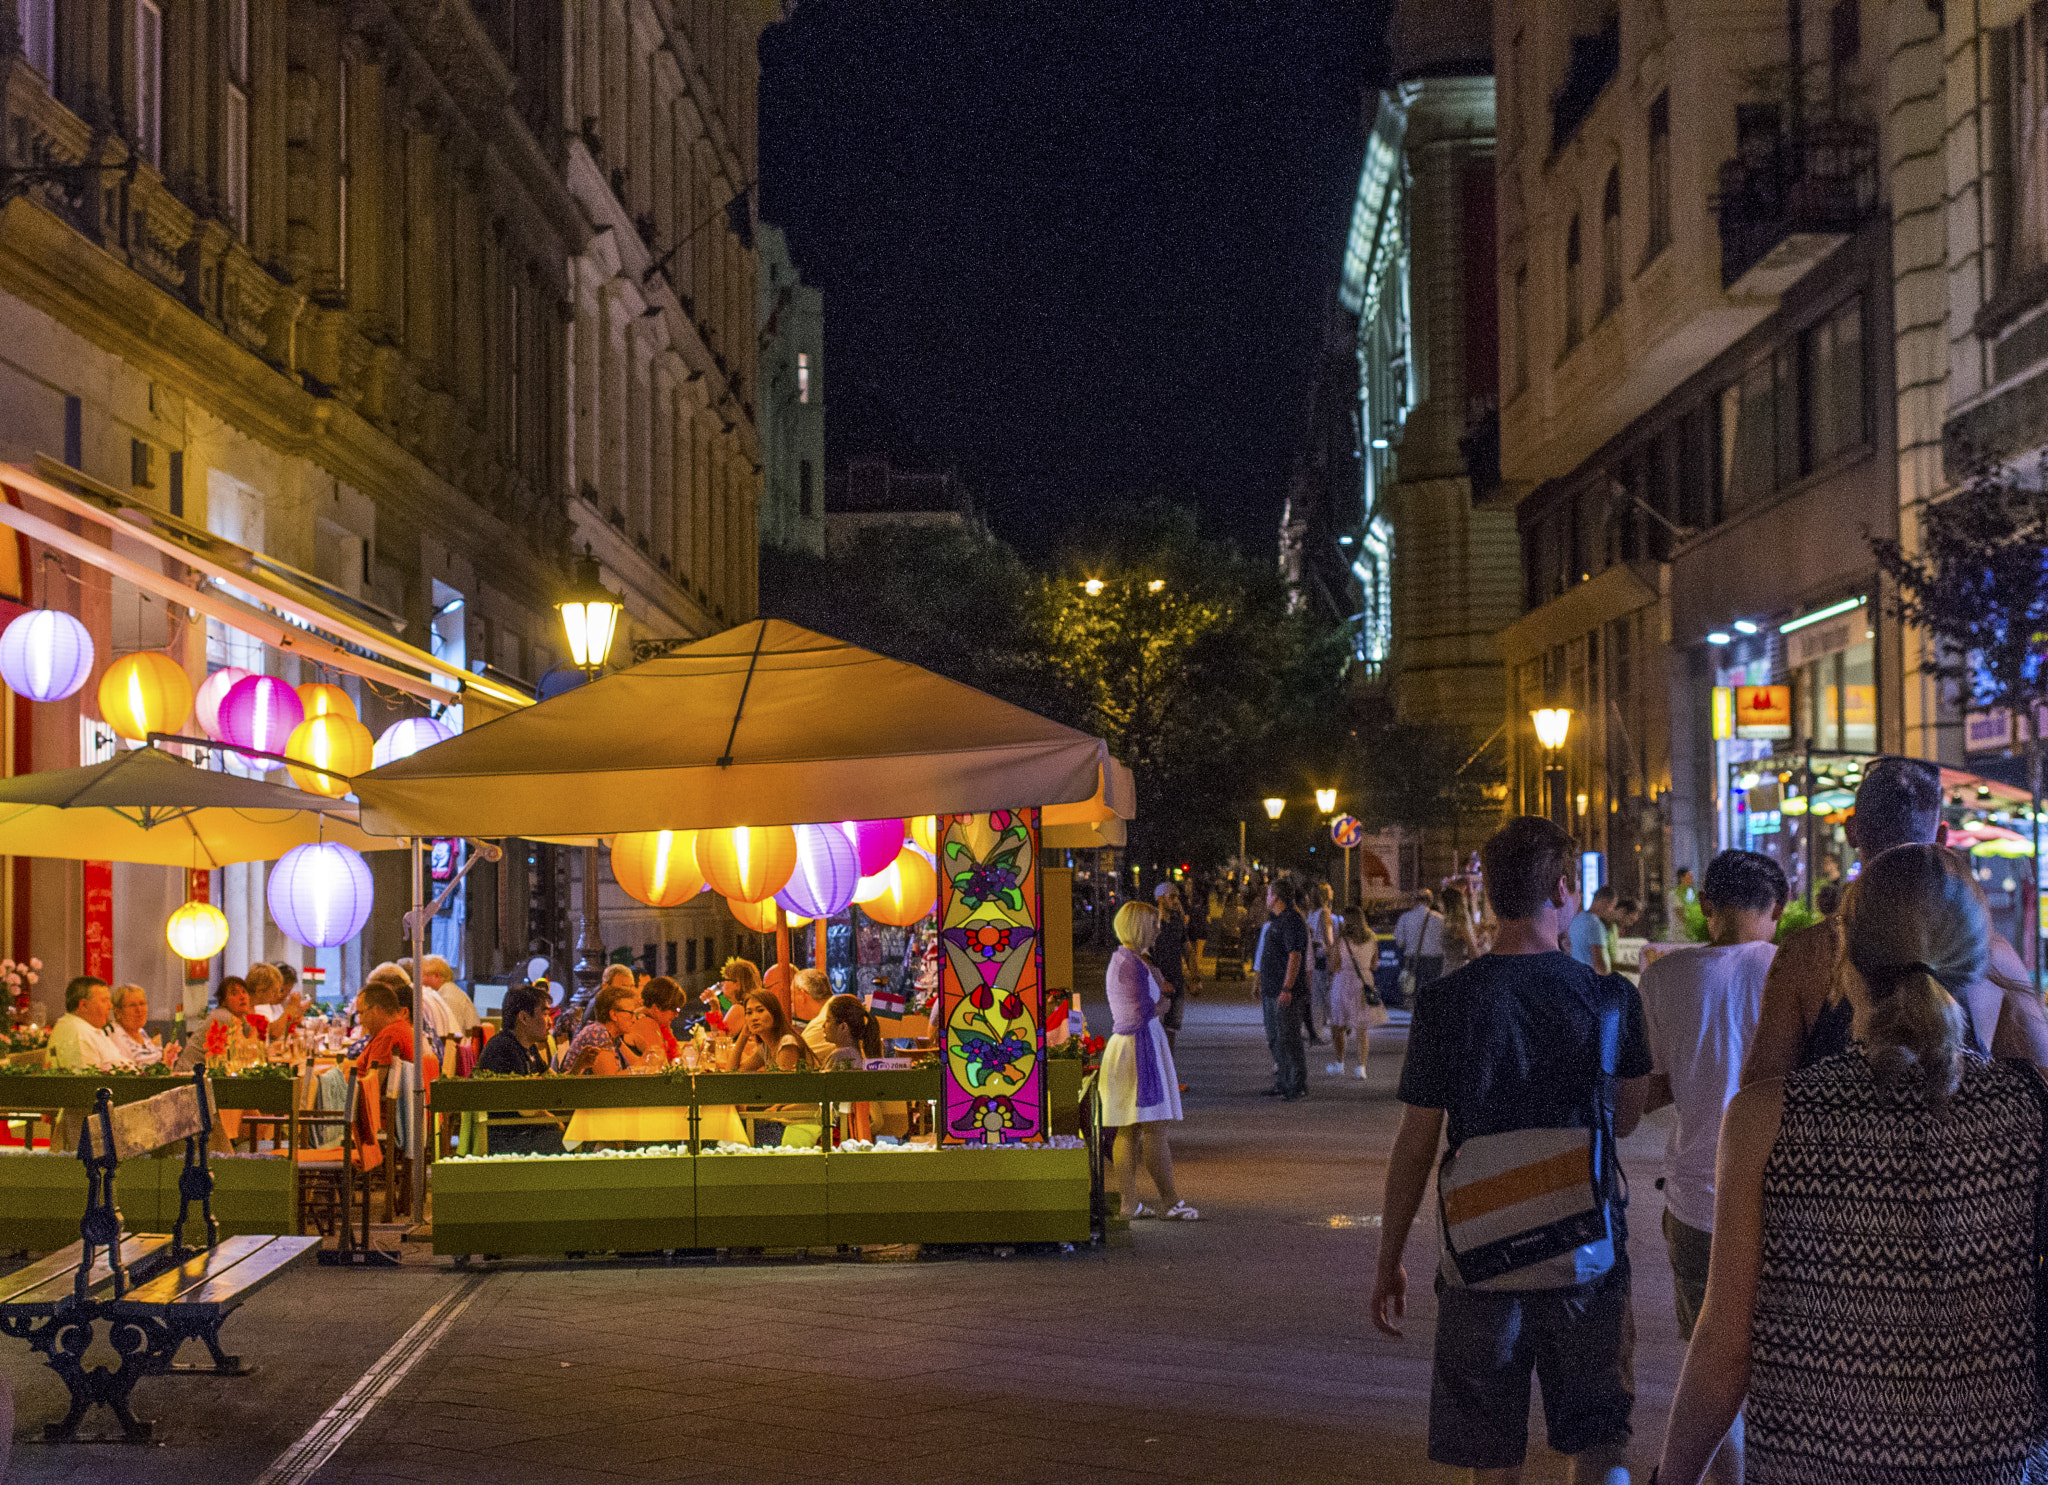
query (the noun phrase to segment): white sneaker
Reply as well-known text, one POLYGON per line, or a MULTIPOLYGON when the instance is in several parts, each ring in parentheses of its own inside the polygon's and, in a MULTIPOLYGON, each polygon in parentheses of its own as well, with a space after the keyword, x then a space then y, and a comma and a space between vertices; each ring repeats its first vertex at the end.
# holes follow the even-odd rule
POLYGON ((1325 1071, 1327 1075, 1341 1076, 1344 1071, 1343 1062, 1333 1061, 1326 1065, 1325 1071))
POLYGON ((1356 1070, 1356 1077, 1362 1081, 1367 1079, 1367 1069, 1362 1061, 1356 1070))

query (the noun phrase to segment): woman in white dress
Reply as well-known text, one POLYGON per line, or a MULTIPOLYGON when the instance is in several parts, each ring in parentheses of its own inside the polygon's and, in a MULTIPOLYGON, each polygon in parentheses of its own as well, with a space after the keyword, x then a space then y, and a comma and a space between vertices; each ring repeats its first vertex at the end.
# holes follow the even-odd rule
POLYGON ((1120 945, 1108 965, 1106 992, 1114 1023, 1102 1057, 1099 1081, 1103 1125, 1117 1130, 1114 1164, 1124 1212, 1137 1219, 1161 1216, 1170 1220, 1198 1220, 1199 1212, 1180 1198, 1175 1187, 1167 1125, 1182 1118, 1177 1076, 1167 1036, 1157 1017, 1167 997, 1165 986, 1147 957, 1158 932, 1159 912, 1149 904, 1128 901, 1116 914, 1114 926, 1120 945), (1165 1210, 1146 1207, 1138 1200, 1138 1169, 1141 1153, 1165 1210))

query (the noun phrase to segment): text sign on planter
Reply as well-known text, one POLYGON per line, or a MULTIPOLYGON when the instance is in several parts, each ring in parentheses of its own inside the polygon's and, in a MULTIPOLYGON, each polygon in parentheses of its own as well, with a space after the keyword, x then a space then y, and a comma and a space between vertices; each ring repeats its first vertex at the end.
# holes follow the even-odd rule
POLYGON ((1046 1138, 1044 1013, 1041 881, 1039 868, 1040 814, 1037 809, 939 817, 938 858, 941 1015, 945 1076, 939 1136, 943 1144, 1041 1142, 1046 1138))

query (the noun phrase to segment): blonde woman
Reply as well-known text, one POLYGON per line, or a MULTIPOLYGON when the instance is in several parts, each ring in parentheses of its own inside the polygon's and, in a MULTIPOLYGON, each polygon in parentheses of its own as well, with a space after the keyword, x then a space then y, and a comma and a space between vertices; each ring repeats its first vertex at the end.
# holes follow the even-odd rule
POLYGON ((1120 945, 1108 966, 1106 990, 1115 1025, 1103 1053, 1099 1083, 1103 1125, 1116 1130, 1114 1164, 1124 1212, 1137 1219, 1161 1216, 1170 1220, 1198 1221, 1199 1212, 1180 1198, 1175 1186, 1167 1125, 1183 1117, 1171 1047, 1157 1017, 1168 991, 1148 956, 1158 933, 1159 913, 1149 904, 1128 901, 1115 915, 1114 928, 1120 945), (1138 1200, 1138 1170, 1141 1156, 1166 1210, 1147 1208, 1138 1200))
POLYGON ((1931 844, 1904 844, 1878 854, 1844 897, 1839 982, 1851 1012, 1849 1048, 1787 1075, 1750 1083, 1729 1105, 1722 1123, 1708 1287, 1673 1407, 1657 1479, 1664 1485, 1696 1485, 1746 1402, 1744 1478, 1754 1485, 1815 1481, 1854 1485, 1910 1479, 1928 1485, 2025 1481, 2048 1428, 2035 1377, 2035 1227, 2048 1091, 2033 1066, 1985 1056, 1963 992, 1987 972, 1992 937, 1986 905, 1963 859, 1931 844))

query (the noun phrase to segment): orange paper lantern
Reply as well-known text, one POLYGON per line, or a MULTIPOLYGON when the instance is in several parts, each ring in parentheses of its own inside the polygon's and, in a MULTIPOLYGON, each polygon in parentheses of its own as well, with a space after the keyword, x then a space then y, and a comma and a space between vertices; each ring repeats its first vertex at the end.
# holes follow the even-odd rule
POLYGON ((855 900, 869 917, 880 923, 901 927, 913 927, 933 910, 937 894, 937 880, 933 867, 914 849, 906 847, 890 865, 874 876, 864 880, 855 900))
MULTIPOLYGON (((727 899, 727 906, 736 920, 755 933, 772 933, 776 927, 776 901, 772 898, 752 902, 727 899)), ((787 913, 785 919, 787 926, 793 928, 810 923, 811 919, 787 913)))
POLYGON ((284 749, 286 757, 314 767, 286 766, 293 781, 302 789, 330 798, 339 798, 349 793, 351 778, 372 768, 375 741, 366 727, 352 717, 333 712, 322 715, 310 715, 291 732, 284 749))
POLYGON ((179 663, 163 652, 140 651, 121 657, 107 668, 96 694, 102 717, 120 737, 143 742, 151 732, 176 734, 193 711, 194 691, 191 680, 179 663))
POLYGON ((756 902, 772 897, 788 884, 797 863, 797 843, 793 828, 787 825, 703 830, 698 833, 695 850, 697 865, 712 888, 730 900, 756 902))
POLYGON ((308 719, 324 715, 340 715, 354 721, 360 721, 360 714, 354 702, 345 689, 337 685, 325 683, 306 683, 295 688, 308 719))
POLYGON ((614 878, 628 895, 649 906, 663 909, 680 905, 702 892, 707 884, 694 855, 698 831, 665 831, 625 832, 614 838, 611 849, 611 865, 614 878))
POLYGON ((938 820, 936 815, 923 815, 910 818, 907 822, 910 838, 929 854, 936 855, 937 849, 938 820))

